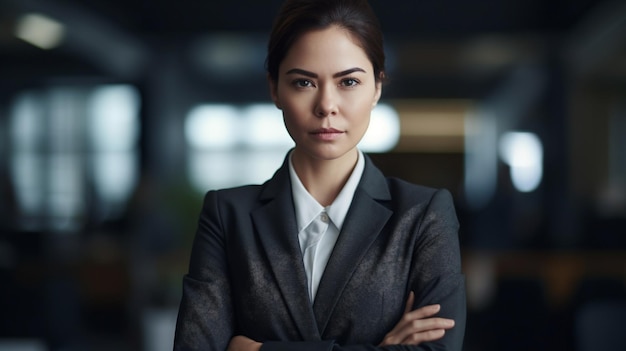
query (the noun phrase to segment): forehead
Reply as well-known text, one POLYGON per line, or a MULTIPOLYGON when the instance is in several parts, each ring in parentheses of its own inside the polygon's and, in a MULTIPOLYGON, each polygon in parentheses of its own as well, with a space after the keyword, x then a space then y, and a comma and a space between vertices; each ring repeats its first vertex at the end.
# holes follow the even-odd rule
POLYGON ((314 71, 313 72, 330 70, 331 74, 348 68, 359 67, 369 72, 372 72, 372 64, 367 55, 359 43, 348 30, 335 26, 331 26, 323 29, 308 31, 299 36, 290 48, 280 66, 280 72, 284 72, 293 68, 299 68, 314 71))

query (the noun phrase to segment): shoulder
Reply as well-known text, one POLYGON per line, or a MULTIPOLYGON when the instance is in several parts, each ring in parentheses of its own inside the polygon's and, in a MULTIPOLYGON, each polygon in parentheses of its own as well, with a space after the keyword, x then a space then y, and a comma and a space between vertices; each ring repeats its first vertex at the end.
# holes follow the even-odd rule
POLYGON ((443 198, 447 200, 452 200, 451 192, 444 188, 436 188, 424 185, 412 183, 396 177, 386 177, 388 188, 393 198, 411 198, 425 201, 429 201, 434 198, 443 198))
POLYGON ((389 209, 393 211, 396 215, 402 217, 406 215, 416 216, 424 218, 438 218, 453 224, 457 222, 457 213, 452 194, 446 188, 435 188, 423 185, 411 183, 398 178, 386 177, 390 195, 390 200, 384 205, 389 209))
POLYGON ((231 205, 236 206, 241 206, 245 204, 250 204, 258 201, 259 195, 261 192, 263 185, 244 185, 242 186, 213 190, 209 190, 205 195, 205 204, 211 203, 221 206, 227 206, 231 205))
POLYGON ((451 193, 446 189, 442 188, 438 188, 412 183, 396 177, 385 176, 366 155, 366 167, 362 181, 362 187, 374 198, 380 201, 387 202, 389 206, 396 209, 411 208, 418 206, 426 207, 432 204, 438 204, 442 203, 449 207, 453 208, 453 199, 451 193))
POLYGON ((426 197, 430 197, 440 189, 438 189, 429 186, 412 183, 399 178, 393 177, 385 177, 389 189, 392 195, 396 195, 409 194, 412 196, 426 197))
POLYGON ((430 245, 434 242, 441 243, 445 246, 449 245, 453 248, 458 246, 458 238, 459 222, 453 198, 450 192, 444 188, 435 188, 411 183, 395 178, 387 178, 391 199, 387 204, 388 208, 393 212, 394 222, 403 225, 410 223, 415 225, 418 243, 426 243, 430 245))

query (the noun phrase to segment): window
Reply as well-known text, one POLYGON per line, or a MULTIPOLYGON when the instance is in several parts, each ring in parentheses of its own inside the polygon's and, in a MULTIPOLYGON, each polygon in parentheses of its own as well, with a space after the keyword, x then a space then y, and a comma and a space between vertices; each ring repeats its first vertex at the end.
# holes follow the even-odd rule
POLYGON ((137 145, 139 129, 138 123, 139 95, 133 87, 122 85, 108 85, 92 87, 53 87, 44 90, 23 92, 16 97, 12 105, 9 122, 10 152, 10 162, 9 167, 19 209, 18 227, 25 230, 48 230, 58 232, 76 232, 88 221, 99 221, 109 219, 119 215, 123 204, 131 194, 138 176, 138 154, 137 145))
MULTIPOLYGON (((284 160, 285 155, 294 145, 284 126, 281 112, 271 103, 265 104, 252 104, 240 106, 225 104, 203 104, 192 108, 186 119, 185 128, 185 135, 190 151, 188 155, 188 173, 193 186, 198 192, 246 184, 259 184, 269 179, 284 160)), ((390 105, 378 104, 372 113, 370 125, 359 147, 366 152, 384 152, 392 149, 398 141, 400 134, 400 122, 396 112, 390 105)))

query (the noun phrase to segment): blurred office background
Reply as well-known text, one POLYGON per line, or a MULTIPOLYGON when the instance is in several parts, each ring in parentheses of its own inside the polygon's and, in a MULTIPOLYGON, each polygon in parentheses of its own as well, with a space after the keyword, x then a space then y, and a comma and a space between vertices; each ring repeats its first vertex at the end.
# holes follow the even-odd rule
MULTIPOLYGON (((270 103, 263 66, 267 36, 280 1, 0 0, 0 350, 170 350, 181 287, 203 194, 210 189, 266 180, 279 165, 291 145, 277 110, 270 103)), ((363 146, 386 173, 431 186, 448 188, 454 195, 461 225, 460 235, 468 287, 468 321, 465 350, 624 350, 626 258, 626 2, 593 0, 478 0, 392 1, 372 0, 386 34, 389 80, 363 146)))

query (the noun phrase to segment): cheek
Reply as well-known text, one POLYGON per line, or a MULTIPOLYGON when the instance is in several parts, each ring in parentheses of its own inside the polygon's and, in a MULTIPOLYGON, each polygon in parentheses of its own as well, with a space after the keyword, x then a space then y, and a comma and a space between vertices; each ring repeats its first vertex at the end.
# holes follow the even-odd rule
POLYGON ((373 100, 369 98, 362 98, 357 101, 353 101, 346 105, 347 111, 347 115, 351 116, 353 123, 363 124, 365 128, 369 123, 371 113, 372 109, 372 104, 373 100))
POLYGON ((277 97, 281 104, 283 110, 292 113, 300 109, 304 102, 302 96, 298 96, 298 94, 294 94, 287 89, 288 88, 283 89, 279 89, 277 93, 277 97))
POLYGON ((284 104, 282 109, 283 121, 288 133, 293 138, 299 134, 301 130, 305 129, 304 125, 305 123, 305 118, 301 117, 304 115, 303 113, 297 104, 291 104, 287 103, 289 104, 284 104))
POLYGON ((353 110, 366 111, 371 111, 375 104, 376 100, 376 91, 368 87, 368 89, 361 91, 357 94, 351 94, 346 97, 345 103, 345 107, 353 110))
POLYGON ((301 119, 299 117, 302 113, 298 110, 297 106, 293 106, 288 104, 287 105, 283 105, 283 118, 287 127, 292 126, 298 125, 301 119))
POLYGON ((281 96, 281 104, 283 113, 283 117, 286 121, 289 120, 291 124, 297 124, 308 117, 310 110, 311 102, 302 96, 298 97, 286 95, 281 96))

